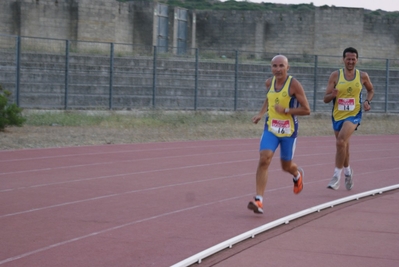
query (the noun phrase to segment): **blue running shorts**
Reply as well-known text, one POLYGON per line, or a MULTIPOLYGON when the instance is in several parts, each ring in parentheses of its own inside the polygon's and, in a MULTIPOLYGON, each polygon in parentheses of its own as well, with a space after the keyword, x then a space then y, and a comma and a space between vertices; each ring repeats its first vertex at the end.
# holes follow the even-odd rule
POLYGON ((281 160, 287 161, 291 161, 293 158, 296 146, 296 137, 278 137, 276 136, 272 133, 268 131, 267 127, 265 127, 263 134, 260 141, 260 151, 265 150, 270 150, 274 152, 275 152, 278 146, 280 145, 280 156, 281 160))
MULTIPOLYGON (((333 117, 332 118, 332 124, 333 130, 339 132, 341 129, 345 121, 349 121, 353 123, 353 124, 357 124, 359 126, 361 121, 362 115, 360 111, 356 116, 349 117, 339 121, 335 121, 333 117)), ((357 126, 356 129, 357 131, 357 126)))

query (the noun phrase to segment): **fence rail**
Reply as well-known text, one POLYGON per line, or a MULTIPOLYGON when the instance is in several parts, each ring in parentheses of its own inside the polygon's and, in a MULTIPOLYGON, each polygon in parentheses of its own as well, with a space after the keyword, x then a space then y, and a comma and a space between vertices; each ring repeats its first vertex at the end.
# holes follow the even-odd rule
MULTIPOLYGON (((7 90, 11 91, 18 106, 30 109, 161 109, 184 110, 259 110, 265 97, 264 80, 271 75, 270 60, 276 53, 259 53, 251 51, 234 51, 186 49, 185 53, 176 53, 177 49, 170 47, 147 47, 129 44, 107 43, 0 35, 0 82, 7 90)), ((331 105, 323 103, 323 97, 330 73, 338 68, 342 68, 341 56, 285 54, 289 59, 291 67, 289 73, 301 82, 314 112, 331 111, 331 105)), ((399 59, 365 58, 360 57, 358 68, 368 72, 375 87, 372 112, 393 113, 399 112, 399 59)))

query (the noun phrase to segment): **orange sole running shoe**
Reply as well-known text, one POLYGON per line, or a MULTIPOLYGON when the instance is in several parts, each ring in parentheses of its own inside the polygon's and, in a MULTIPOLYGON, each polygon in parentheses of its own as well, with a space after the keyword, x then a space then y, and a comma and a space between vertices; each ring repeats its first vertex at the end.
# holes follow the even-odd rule
POLYGON ((261 201, 254 199, 255 200, 251 200, 248 204, 247 207, 248 209, 253 211, 255 213, 259 214, 263 214, 263 205, 261 201))
POLYGON ((298 168, 298 172, 300 173, 300 176, 298 180, 296 182, 294 179, 294 186, 293 190, 294 194, 298 194, 302 191, 303 187, 303 183, 304 171, 302 168, 298 168))

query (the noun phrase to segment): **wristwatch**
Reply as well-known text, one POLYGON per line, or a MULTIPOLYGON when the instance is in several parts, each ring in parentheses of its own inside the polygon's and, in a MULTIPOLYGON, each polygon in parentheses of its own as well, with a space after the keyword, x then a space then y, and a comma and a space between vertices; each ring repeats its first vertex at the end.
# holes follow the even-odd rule
POLYGON ((371 102, 370 101, 366 99, 364 102, 367 102, 370 106, 371 104, 371 102))

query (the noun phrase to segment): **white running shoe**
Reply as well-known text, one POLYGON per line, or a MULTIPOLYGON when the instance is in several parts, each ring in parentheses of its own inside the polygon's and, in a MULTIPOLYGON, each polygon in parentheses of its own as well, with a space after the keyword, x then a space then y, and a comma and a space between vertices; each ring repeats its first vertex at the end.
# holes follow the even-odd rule
POLYGON ((337 176, 333 176, 328 185, 327 188, 331 189, 336 190, 338 189, 340 184, 339 183, 339 177, 337 176))
POLYGON ((352 189, 354 184, 353 180, 352 176, 353 178, 353 172, 354 174, 352 167, 351 170, 350 175, 345 175, 345 185, 347 190, 351 190, 352 189))

